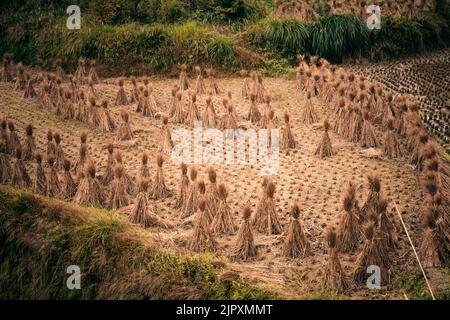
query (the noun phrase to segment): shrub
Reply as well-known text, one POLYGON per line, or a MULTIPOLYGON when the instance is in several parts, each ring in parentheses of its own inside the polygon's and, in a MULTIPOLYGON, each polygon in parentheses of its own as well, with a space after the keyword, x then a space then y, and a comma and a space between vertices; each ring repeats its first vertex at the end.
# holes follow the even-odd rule
POLYGON ((158 15, 158 21, 162 22, 171 23, 181 21, 187 18, 188 14, 186 10, 185 6, 183 2, 179 0, 167 0, 161 2, 158 11, 157 9, 158 15))
POLYGON ((290 18, 282 19, 266 18, 253 25, 248 32, 248 39, 253 46, 264 47, 274 49, 288 56, 294 56, 298 53, 303 52, 308 41, 309 34, 307 24, 299 20, 290 18))
POLYGON ((391 17, 386 17, 382 22, 381 29, 372 31, 369 37, 369 42, 372 49, 371 55, 373 59, 378 60, 390 57, 393 57, 408 53, 413 53, 421 51, 424 49, 424 43, 422 31, 422 25, 416 20, 408 20, 404 18, 395 19, 391 17))
POLYGON ((236 65, 235 43, 234 39, 224 34, 221 34, 210 27, 192 21, 186 23, 174 26, 171 31, 172 51, 173 61, 176 63, 187 63, 191 65, 198 64, 210 64, 226 66, 232 66, 236 65))
POLYGON ((341 62, 344 57, 349 56, 353 57, 361 54, 367 50, 368 29, 356 15, 331 15, 322 18, 315 23, 311 25, 310 34, 310 53, 316 55, 325 57, 334 62, 341 62))

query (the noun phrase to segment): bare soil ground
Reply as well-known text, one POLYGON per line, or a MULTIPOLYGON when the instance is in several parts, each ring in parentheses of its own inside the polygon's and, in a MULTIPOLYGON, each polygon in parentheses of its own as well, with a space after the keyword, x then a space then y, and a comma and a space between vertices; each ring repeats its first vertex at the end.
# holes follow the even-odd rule
MULTIPOLYGON (((420 240, 419 210, 424 194, 419 182, 419 175, 405 159, 391 160, 379 156, 369 157, 366 150, 331 133, 332 144, 336 154, 329 158, 321 159, 313 154, 322 136, 323 131, 312 126, 301 124, 300 119, 306 99, 304 94, 295 90, 293 81, 279 78, 266 78, 264 84, 273 97, 272 105, 278 118, 282 119, 284 113, 288 111, 299 148, 288 153, 280 151, 280 171, 274 178, 277 188, 275 196, 277 210, 285 233, 271 236, 254 233, 259 252, 257 259, 244 263, 229 262, 233 270, 240 272, 242 277, 252 282, 265 284, 284 297, 297 298, 320 293, 323 270, 326 262, 326 250, 323 231, 329 226, 337 226, 342 208, 341 198, 346 182, 352 181, 360 185, 358 192, 359 202, 363 203, 367 194, 366 174, 375 173, 381 178, 383 191, 389 201, 389 213, 397 226, 400 240, 398 249, 391 253, 394 264, 391 271, 393 279, 406 274, 421 275, 394 207, 395 202, 403 217, 417 247, 420 240), (311 243, 313 256, 300 260, 290 260, 281 256, 281 249, 290 219, 288 212, 294 201, 299 203, 301 210, 301 222, 311 243)), ((46 135, 49 128, 62 132, 62 145, 69 160, 73 163, 78 158, 79 136, 84 129, 89 131, 89 153, 95 160, 98 174, 102 175, 105 169, 107 156, 106 144, 115 139, 115 133, 102 133, 82 123, 74 121, 65 121, 39 106, 35 99, 22 99, 23 92, 14 91, 10 84, 0 83, 0 118, 6 117, 14 121, 23 140, 27 123, 33 123, 38 147, 45 155, 46 135)), ((160 120, 152 120, 134 112, 134 105, 123 107, 110 107, 111 112, 118 124, 122 109, 130 111, 130 121, 136 137, 135 144, 116 144, 116 149, 122 152, 128 172, 134 177, 139 171, 141 155, 145 150, 150 156, 149 162, 152 173, 156 172, 156 157, 160 138, 159 134, 160 120)), ((236 221, 240 223, 240 209, 248 199, 254 211, 259 198, 261 177, 259 165, 249 166, 225 165, 216 167, 219 183, 225 183, 229 191, 229 203, 236 221)), ((160 201, 153 201, 159 216, 173 226, 168 229, 149 229, 155 239, 165 246, 184 247, 192 229, 192 222, 181 219, 179 210, 174 209, 176 196, 160 201)), ((251 124, 244 119, 251 104, 241 96, 242 79, 237 78, 218 79, 222 93, 231 90, 239 117, 239 125, 250 128, 251 124)), ((404 298, 403 293, 396 285, 378 290, 369 290, 363 285, 355 284, 349 296, 364 298, 404 298)), ((169 108, 171 99, 170 90, 177 79, 153 79, 151 83, 158 99, 169 108)), ((180 172, 179 165, 173 163, 166 157, 164 172, 167 185, 178 194, 180 172)), ((95 87, 101 99, 106 99, 113 105, 118 88, 116 79, 107 79, 95 87)), ((227 262, 235 236, 218 236, 219 249, 216 255, 227 262)), ((341 254, 341 261, 346 271, 350 273, 354 268, 357 254, 341 254)), ((326 106, 318 99, 312 98, 322 121, 331 114, 326 106)), ((430 274, 433 285, 442 287, 444 280, 449 282, 437 271, 430 274)), ((222 101, 224 93, 213 97, 217 113, 223 112, 222 101)), ((197 165, 199 176, 207 182, 207 165, 197 165)), ((199 108, 204 109, 206 96, 199 96, 198 101, 199 108)), ((127 83, 125 88, 129 94, 132 86, 127 83)), ((34 174, 32 164, 28 162, 30 173, 34 174)), ((117 214, 127 214, 125 210, 117 214)), ((187 107, 186 95, 184 102, 187 107)))

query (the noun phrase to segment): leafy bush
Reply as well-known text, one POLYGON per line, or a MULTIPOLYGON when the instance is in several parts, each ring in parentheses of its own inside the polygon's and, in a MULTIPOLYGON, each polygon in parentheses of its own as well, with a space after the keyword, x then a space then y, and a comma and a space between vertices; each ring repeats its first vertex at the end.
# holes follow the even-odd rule
POLYGON ((356 15, 331 15, 322 18, 311 26, 310 33, 310 50, 311 54, 325 57, 334 62, 341 62, 345 56, 356 56, 361 54, 367 50, 368 29, 356 15))
POLYGON ((422 32, 423 29, 421 24, 417 20, 413 21, 407 20, 404 18, 395 19, 387 16, 386 18, 382 20, 381 30, 374 30, 370 33, 369 42, 373 49, 371 53, 372 57, 376 60, 383 59, 392 56, 398 56, 402 54, 418 52, 424 49, 424 42, 422 32))
POLYGON ((266 48, 269 47, 278 51, 285 55, 294 56, 298 53, 304 51, 308 41, 309 35, 307 24, 297 19, 281 19, 267 18, 260 21, 251 27, 248 32, 248 40, 255 46, 266 48))
MULTIPOLYGON (((440 48, 448 45, 450 40, 448 23, 443 12, 425 14, 412 20, 388 17, 382 18, 382 29, 369 31, 360 18, 353 15, 325 15, 318 20, 307 22, 289 18, 262 17, 266 14, 265 8, 271 5, 271 0, 121 0, 103 1, 82 0, 78 3, 82 8, 82 29, 70 31, 66 27, 66 13, 64 8, 70 1, 26 0, 20 3, 14 2, 1 2, 0 27, 0 55, 7 51, 12 52, 16 60, 33 65, 38 57, 44 59, 44 67, 51 68, 56 57, 62 58, 64 68, 69 72, 74 72, 79 55, 98 59, 100 64, 108 64, 110 74, 142 74, 148 72, 165 72, 180 63, 212 65, 233 71, 239 67, 260 69, 268 73, 279 73, 286 62, 294 65, 296 54, 318 55, 335 62, 341 62, 344 58, 364 56, 377 60, 418 52, 428 48, 440 48)), ((449 7, 441 3, 442 10, 449 7)))

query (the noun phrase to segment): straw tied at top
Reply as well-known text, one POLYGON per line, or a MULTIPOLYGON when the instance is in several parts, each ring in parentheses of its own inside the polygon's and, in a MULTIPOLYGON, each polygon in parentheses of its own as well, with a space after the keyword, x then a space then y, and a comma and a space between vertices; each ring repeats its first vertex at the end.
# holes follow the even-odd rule
POLYGON ((174 163, 199 164, 234 165, 254 165, 259 164, 263 166, 260 169, 261 175, 274 175, 278 173, 279 165, 279 129, 273 129, 269 130, 263 129, 232 129, 220 130, 211 128, 203 129, 201 120, 194 123, 194 129, 185 129, 179 128, 173 131, 172 138, 174 144, 171 154, 171 158, 174 163))

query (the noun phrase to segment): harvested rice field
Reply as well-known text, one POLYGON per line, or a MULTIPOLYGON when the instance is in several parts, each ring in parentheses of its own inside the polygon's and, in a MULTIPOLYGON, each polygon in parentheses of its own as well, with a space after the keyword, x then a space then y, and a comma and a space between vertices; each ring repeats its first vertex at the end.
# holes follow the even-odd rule
MULTIPOLYGON (((126 223, 141 225, 155 244, 191 255, 206 252, 224 263, 239 281, 263 286, 283 298, 298 298, 323 294, 324 284, 328 290, 350 298, 375 299, 395 298, 403 299, 406 294, 405 281, 412 277, 423 277, 399 215, 403 220, 414 246, 421 254, 431 286, 440 294, 449 289, 449 279, 441 267, 448 265, 448 224, 426 230, 421 223, 432 201, 439 195, 440 206, 436 218, 442 224, 448 223, 448 161, 444 149, 423 129, 411 137, 408 119, 420 119, 414 97, 384 87, 376 80, 383 63, 362 70, 353 66, 335 67, 322 60, 301 61, 296 80, 269 78, 253 72, 250 78, 242 71, 242 77, 214 78, 210 69, 204 83, 205 94, 199 93, 200 81, 182 68, 179 79, 143 78, 109 78, 81 85, 72 76, 59 84, 51 74, 18 65, 16 79, 23 73, 28 80, 23 88, 17 88, 19 82, 0 82, 0 116, 2 123, 2 158, 11 164, 12 176, 9 181, 2 170, 3 183, 26 187, 30 191, 76 203, 110 209, 126 223), (224 124, 233 113, 234 127, 245 131, 272 128, 281 130, 278 169, 270 175, 261 174, 265 163, 236 163, 187 163, 183 180, 180 164, 171 157, 172 133, 180 129, 192 130, 187 120, 192 112, 194 95, 199 120, 207 121, 208 108, 214 108, 215 118, 211 128, 230 129, 224 124), (31 147, 33 155, 40 154, 45 187, 39 190, 36 159, 17 160, 12 148, 24 150, 31 147), (442 255, 426 255, 430 248, 422 249, 425 234, 432 231, 442 235, 442 255), (368 290, 366 268, 377 262, 381 264, 381 289, 368 290), (366 122, 374 145, 363 145, 366 122), (260 120, 251 122, 252 105, 262 116, 260 120), (121 138, 127 114, 130 137, 121 138), (67 174, 72 177, 72 194, 67 194, 67 174), (28 144, 27 128, 31 125, 34 144, 28 144), (288 125, 293 145, 284 144, 288 125), (303 69, 321 76, 316 79, 301 74, 303 69), (138 91, 137 102, 129 102, 134 92, 134 80, 138 91), (106 113, 112 125, 109 129, 102 125, 106 113), (393 118, 384 119, 384 108, 389 108, 393 118), (377 247, 378 253, 366 252, 368 246, 377 247), (24 93, 34 91, 37 96, 25 98, 24 93), (152 110, 147 117, 137 108, 152 110), (116 105, 124 89, 123 105, 116 105), (257 102, 257 90, 261 90, 262 102, 257 102), (23 172, 28 172, 29 181, 23 181, 23 172), (427 181, 434 181, 436 190, 432 190, 427 181), (176 120, 177 107, 183 116, 176 120), (324 75, 330 76, 325 83, 320 81, 324 75), (245 83, 251 90, 246 98, 245 83), (81 118, 86 105, 87 119, 81 118), (380 106, 370 100, 374 98, 380 100, 380 106), (434 174, 429 167, 438 166, 434 174), (19 142, 11 143, 16 134, 19 142), (186 90, 179 89, 186 83, 186 90)), ((249 141, 245 155, 254 147, 249 141)), ((441 53, 446 58, 448 67, 448 50, 441 53)), ((423 101, 437 99, 432 95, 423 101)))

